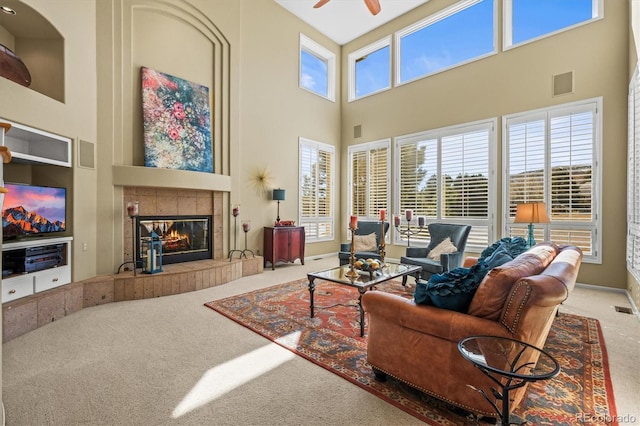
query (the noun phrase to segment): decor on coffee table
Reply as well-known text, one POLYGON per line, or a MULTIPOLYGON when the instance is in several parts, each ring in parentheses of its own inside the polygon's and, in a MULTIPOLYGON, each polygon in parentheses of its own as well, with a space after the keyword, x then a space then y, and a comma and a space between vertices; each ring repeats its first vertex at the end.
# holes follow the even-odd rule
POLYGON ((350 218, 349 228, 351 233, 351 241, 349 263, 349 271, 345 275, 349 278, 355 280, 359 275, 355 270, 355 263, 356 259, 355 254, 355 232, 357 228, 357 216, 352 215, 350 218))
POLYGON ((386 247, 385 238, 386 213, 386 209, 380 209, 380 218, 381 228, 380 232, 383 237, 380 242, 379 247, 381 266, 384 267, 385 265, 385 257, 386 253, 385 248, 386 247))
POLYGON ((396 230, 399 234, 407 236, 407 247, 410 247, 410 236, 419 234, 422 231, 425 225, 425 216, 417 216, 418 227, 415 231, 411 229, 411 223, 413 216, 413 211, 410 209, 405 209, 405 216, 407 223, 407 227, 405 230, 401 230, 401 215, 394 215, 394 223, 396 230))
MULTIPOLYGON (((309 297, 306 278, 206 303, 205 305, 279 345, 343 378, 430 425, 452 425, 475 424, 486 426, 487 422, 481 421, 477 423, 446 403, 431 397, 392 378, 383 383, 375 381, 366 359, 367 335, 360 337, 358 320, 352 308, 340 305, 345 301, 358 299, 357 289, 344 285, 324 283, 316 291, 316 304, 325 306, 334 305, 317 311, 314 318, 309 318, 309 297)), ((597 320, 580 316, 560 313, 553 321, 544 349, 560 363, 561 371, 558 377, 546 381, 529 384, 526 400, 512 413, 534 425, 572 426, 576 424, 576 413, 589 413, 594 419, 617 415, 604 340, 597 320)), ((405 288, 397 281, 389 281, 376 286, 376 291, 403 295, 407 300, 412 297, 413 288, 405 288)), ((590 426, 604 426, 605 422, 594 421, 590 426)))
POLYGON ((213 160, 210 115, 210 100, 209 89, 205 86, 142 66, 142 96, 145 155, 145 167, 152 167, 213 173, 213 160))

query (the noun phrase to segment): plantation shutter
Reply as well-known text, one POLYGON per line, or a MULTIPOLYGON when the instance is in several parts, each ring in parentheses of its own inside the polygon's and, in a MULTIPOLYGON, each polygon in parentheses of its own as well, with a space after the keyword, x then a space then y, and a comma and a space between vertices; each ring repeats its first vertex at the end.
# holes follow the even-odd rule
POLYGON ((324 144, 307 140, 301 138, 299 150, 299 184, 300 190, 299 221, 300 225, 305 227, 306 241, 315 241, 333 239, 333 224, 334 172, 334 147, 324 144))
POLYGON ((627 169, 628 177, 627 192, 628 196, 627 209, 627 223, 628 229, 626 246, 627 268, 631 272, 635 279, 640 281, 640 174, 637 170, 640 165, 640 67, 637 67, 631 80, 629 88, 628 107, 628 165, 627 169))
POLYGON ((349 213, 366 220, 378 220, 380 209, 389 209, 389 186, 390 158, 389 151, 390 141, 385 141, 372 142, 356 145, 349 147, 349 174, 350 200, 349 213))
MULTIPOLYGON (((413 210, 413 228, 417 223, 416 216, 426 216, 426 223, 441 221, 472 226, 466 247, 483 249, 488 245, 493 228, 491 224, 494 215, 490 204, 491 154, 491 141, 495 140, 494 131, 495 123, 491 121, 459 126, 398 138, 397 143, 399 178, 398 186, 399 198, 399 212, 402 216, 406 209, 413 210)), ((426 226, 420 233, 411 236, 411 241, 427 243, 430 239, 426 226)), ((400 234, 395 236, 397 242, 407 241, 406 235, 400 234)), ((404 217, 400 223, 407 225, 404 217)))
POLYGON ((556 243, 578 245, 586 256, 596 256, 595 247, 597 223, 594 173, 595 169, 597 102, 586 102, 581 104, 560 107, 506 119, 507 154, 508 174, 505 180, 507 186, 506 215, 508 219, 506 226, 508 235, 526 236, 526 224, 512 224, 518 203, 545 201, 550 218, 550 224, 535 224, 535 240, 550 240, 556 243))

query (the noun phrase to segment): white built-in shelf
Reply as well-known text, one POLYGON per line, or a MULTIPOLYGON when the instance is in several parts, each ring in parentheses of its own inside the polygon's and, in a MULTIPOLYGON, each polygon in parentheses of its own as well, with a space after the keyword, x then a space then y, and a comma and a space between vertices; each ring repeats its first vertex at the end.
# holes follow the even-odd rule
POLYGON ((70 138, 62 136, 0 118, 0 122, 5 122, 11 124, 11 129, 5 133, 5 145, 10 149, 12 156, 12 162, 16 162, 50 164, 67 167, 71 167, 71 151, 72 141, 70 138))

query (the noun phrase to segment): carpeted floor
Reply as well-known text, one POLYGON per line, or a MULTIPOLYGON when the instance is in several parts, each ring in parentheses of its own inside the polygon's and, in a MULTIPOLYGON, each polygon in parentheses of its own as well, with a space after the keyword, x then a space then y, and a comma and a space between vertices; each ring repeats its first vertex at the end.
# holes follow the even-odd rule
MULTIPOLYGON (((211 308, 301 356, 344 378, 421 420, 432 425, 451 425, 471 422, 452 407, 394 380, 383 383, 376 382, 366 361, 366 337, 360 337, 357 310, 354 306, 358 296, 356 289, 329 283, 321 283, 316 289, 315 304, 317 308, 315 318, 309 318, 309 294, 306 280, 298 280, 276 286, 206 303, 211 308)), ((595 413, 589 424, 616 424, 597 420, 614 418, 616 413, 604 342, 598 320, 576 315, 562 314, 556 318, 545 347, 560 363, 562 370, 558 377, 548 381, 535 383, 530 386, 528 398, 515 414, 533 424, 576 425, 576 413, 595 413)), ((393 292, 411 297, 413 291, 403 288, 397 281, 379 286, 378 290, 393 292)))

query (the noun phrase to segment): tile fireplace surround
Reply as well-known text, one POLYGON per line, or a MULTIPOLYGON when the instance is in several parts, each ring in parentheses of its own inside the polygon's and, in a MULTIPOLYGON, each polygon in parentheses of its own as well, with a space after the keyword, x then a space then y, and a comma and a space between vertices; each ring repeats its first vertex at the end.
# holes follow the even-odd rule
MULTIPOLYGON (((247 276, 263 273, 263 258, 258 255, 254 258, 229 260, 223 252, 222 231, 223 227, 222 212, 222 191, 184 190, 143 187, 124 187, 123 206, 127 205, 127 201, 139 201, 139 214, 143 216, 196 215, 212 215, 213 259, 164 265, 161 273, 150 275, 139 272, 135 277, 132 271, 125 271, 118 274, 104 275, 62 286, 3 304, 3 342, 7 341, 84 308, 112 302, 157 297, 198 290, 226 283, 247 276)), ((132 260, 131 220, 123 207, 123 260, 132 260)), ((119 267, 115 264, 114 271, 119 267)))

